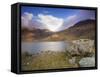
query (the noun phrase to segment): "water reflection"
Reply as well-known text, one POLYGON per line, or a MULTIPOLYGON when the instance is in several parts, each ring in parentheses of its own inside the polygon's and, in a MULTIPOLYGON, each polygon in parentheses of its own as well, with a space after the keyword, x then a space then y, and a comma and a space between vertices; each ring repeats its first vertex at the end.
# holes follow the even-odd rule
POLYGON ((49 51, 64 51, 66 48, 68 44, 66 44, 68 43, 64 41, 60 41, 58 42, 22 42, 22 51, 27 51, 32 53, 36 52, 45 51, 51 50, 49 51))

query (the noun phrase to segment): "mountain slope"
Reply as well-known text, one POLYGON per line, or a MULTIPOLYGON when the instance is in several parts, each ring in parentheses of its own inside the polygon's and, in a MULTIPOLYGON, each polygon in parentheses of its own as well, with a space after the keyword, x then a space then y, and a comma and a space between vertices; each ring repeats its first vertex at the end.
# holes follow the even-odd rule
POLYGON ((47 37, 51 35, 53 33, 46 29, 41 29, 31 28, 31 29, 24 27, 22 27, 21 34, 22 34, 21 37, 23 41, 31 41, 42 40, 42 39, 47 37))
POLYGON ((71 35, 79 39, 81 38, 84 39, 95 39, 95 20, 83 20, 85 21, 81 21, 77 23, 73 26, 61 32, 62 34, 66 34, 71 35))
POLYGON ((52 32, 47 29, 38 29, 34 28, 30 29, 26 28, 22 28, 22 40, 25 41, 59 41, 70 40, 68 41, 79 39, 95 39, 95 20, 83 20, 85 21, 81 21, 79 22, 67 29, 59 32, 52 32))

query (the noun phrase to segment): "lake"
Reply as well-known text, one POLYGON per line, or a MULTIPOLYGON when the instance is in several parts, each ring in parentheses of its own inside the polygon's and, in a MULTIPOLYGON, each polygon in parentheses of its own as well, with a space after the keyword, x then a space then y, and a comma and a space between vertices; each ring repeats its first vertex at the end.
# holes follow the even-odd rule
POLYGON ((65 51, 66 47, 67 47, 68 43, 64 41, 58 41, 54 42, 22 42, 22 52, 28 51, 26 52, 34 53, 44 51, 49 51, 47 50, 54 51, 65 51))

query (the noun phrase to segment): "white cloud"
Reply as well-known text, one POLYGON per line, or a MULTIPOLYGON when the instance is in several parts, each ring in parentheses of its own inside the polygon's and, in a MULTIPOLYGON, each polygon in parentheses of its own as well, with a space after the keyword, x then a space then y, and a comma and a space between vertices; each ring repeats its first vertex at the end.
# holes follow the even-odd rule
POLYGON ((50 30, 53 31, 57 31, 63 24, 64 20, 61 18, 56 17, 51 15, 47 15, 39 14, 38 15, 39 20, 38 21, 42 23, 44 25, 50 30))
MULTIPOLYGON (((37 28, 44 29, 48 29, 52 31, 60 31, 68 28, 72 26, 78 22, 83 20, 90 19, 94 19, 95 17, 94 13, 95 14, 94 10, 93 12, 89 11, 79 11, 79 13, 72 15, 68 16, 64 18, 55 17, 55 16, 48 14, 50 15, 46 14, 41 14, 43 13, 36 15, 38 16, 34 16, 32 13, 26 12, 25 11, 21 17, 22 21, 22 26, 25 26, 29 28, 34 28, 32 27, 37 28)), ((43 11, 46 13, 48 13, 48 11, 43 11)))
POLYGON ((33 15, 32 13, 25 12, 22 16, 21 18, 22 22, 22 26, 26 26, 27 27, 32 23, 33 15))
POLYGON ((77 15, 73 15, 71 16, 70 16, 65 19, 70 20, 71 20, 77 17, 77 15))
POLYGON ((24 18, 25 16, 28 20, 32 20, 33 16, 33 14, 31 13, 25 12, 24 14, 24 18))
POLYGON ((78 17, 75 13, 75 15, 67 16, 69 17, 65 18, 62 28, 58 29, 60 30, 63 30, 68 28, 72 26, 76 23, 78 22, 78 17))

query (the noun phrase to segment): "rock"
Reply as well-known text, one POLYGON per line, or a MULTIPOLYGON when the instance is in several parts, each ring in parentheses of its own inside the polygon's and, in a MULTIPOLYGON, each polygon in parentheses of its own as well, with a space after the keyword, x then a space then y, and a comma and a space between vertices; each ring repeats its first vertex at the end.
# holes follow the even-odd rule
POLYGON ((78 48, 79 47, 75 44, 71 43, 70 42, 66 49, 66 51, 70 53, 71 55, 75 55, 75 54, 79 55, 78 48))
POLYGON ((95 57, 85 57, 87 58, 82 58, 79 62, 80 67, 94 67, 95 65, 95 57))
POLYGON ((95 51, 94 40, 85 39, 81 39, 79 40, 75 40, 68 44, 67 49, 66 47, 66 51, 67 51, 72 55, 80 55, 89 53, 92 54, 90 53, 95 53, 95 51))
POLYGON ((76 44, 79 51, 80 49, 81 53, 87 53, 85 52, 92 53, 95 51, 94 48, 95 50, 94 46, 95 48, 94 44, 94 40, 84 39, 79 39, 81 40, 76 40, 72 41, 73 44, 74 42, 75 46, 76 44))
POLYGON ((69 63, 72 64, 76 64, 76 57, 71 57, 73 58, 69 59, 69 63))

